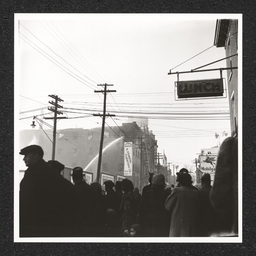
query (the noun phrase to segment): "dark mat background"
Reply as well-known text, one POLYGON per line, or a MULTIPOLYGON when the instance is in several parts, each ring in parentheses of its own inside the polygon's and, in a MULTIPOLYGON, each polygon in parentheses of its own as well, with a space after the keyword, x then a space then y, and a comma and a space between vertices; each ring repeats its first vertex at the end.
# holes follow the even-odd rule
POLYGON ((252 1, 244 1, 240 0, 230 1, 172 0, 153 1, 133 0, 117 0, 113 1, 105 0, 71 0, 67 1, 63 0, 52 1, 48 0, 18 0, 14 1, 2 0, 0 4, 0 40, 1 44, 0 55, 0 100, 1 104, 0 119, 0 244, 0 255, 65 255, 69 256, 74 255, 160 255, 254 255, 256 251, 256 238, 255 211, 256 205, 255 184, 255 147, 256 139, 254 139, 255 128, 255 98, 255 63, 255 48, 256 40, 255 36, 256 26, 255 16, 256 6, 252 1), (14 126, 14 84, 14 13, 243 13, 243 19, 243 243, 222 244, 218 243, 174 243, 166 244, 138 243, 134 244, 122 243, 113 244, 79 243, 13 243, 13 156, 14 126))

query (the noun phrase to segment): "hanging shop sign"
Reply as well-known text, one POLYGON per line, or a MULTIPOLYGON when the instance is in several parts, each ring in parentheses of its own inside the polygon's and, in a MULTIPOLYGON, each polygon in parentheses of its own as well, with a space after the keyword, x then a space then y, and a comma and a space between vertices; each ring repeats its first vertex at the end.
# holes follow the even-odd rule
POLYGON ((133 164, 132 159, 132 142, 124 142, 124 176, 132 176, 132 168, 133 164))
POLYGON ((178 98, 183 98, 204 97, 223 96, 223 79, 211 79, 207 80, 203 80, 183 81, 178 81, 176 82, 178 98))

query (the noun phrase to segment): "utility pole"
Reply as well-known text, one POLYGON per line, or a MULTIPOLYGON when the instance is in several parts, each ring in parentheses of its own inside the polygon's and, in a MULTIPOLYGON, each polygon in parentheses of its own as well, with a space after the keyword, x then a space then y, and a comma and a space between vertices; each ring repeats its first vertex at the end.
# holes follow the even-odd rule
POLYGON ((63 106, 59 105, 58 102, 62 102, 63 100, 56 95, 47 95, 50 97, 54 99, 54 101, 50 101, 48 102, 54 106, 52 107, 48 107, 48 110, 52 111, 54 113, 54 117, 44 117, 44 119, 52 119, 54 120, 53 133, 53 138, 52 155, 52 160, 55 160, 55 156, 56 140, 56 133, 57 119, 64 119, 67 117, 60 117, 56 116, 59 114, 63 114, 63 112, 59 111, 58 112, 58 108, 63 108, 63 106))
POLYGON ((99 150, 99 154, 98 163, 97 172, 96 181, 99 182, 100 182, 100 171, 101 167, 102 153, 104 137, 105 123, 105 117, 108 116, 114 116, 116 115, 106 114, 106 99, 107 93, 112 92, 116 92, 116 90, 107 90, 107 86, 112 86, 114 85, 104 83, 106 84, 100 84, 96 86, 103 86, 104 88, 104 90, 96 90, 93 92, 98 93, 104 93, 104 99, 103 110, 103 114, 93 114, 93 116, 102 116, 102 124, 101 137, 99 150))
POLYGON ((142 176, 144 179, 143 164, 143 147, 142 142, 143 144, 143 138, 141 134, 140 139, 140 190, 142 190, 142 176))
POLYGON ((158 153, 156 154, 158 155, 154 158, 157 159, 157 166, 156 164, 157 168, 157 172, 159 173, 160 169, 160 161, 158 160, 162 159, 163 159, 163 158, 162 154, 158 153))

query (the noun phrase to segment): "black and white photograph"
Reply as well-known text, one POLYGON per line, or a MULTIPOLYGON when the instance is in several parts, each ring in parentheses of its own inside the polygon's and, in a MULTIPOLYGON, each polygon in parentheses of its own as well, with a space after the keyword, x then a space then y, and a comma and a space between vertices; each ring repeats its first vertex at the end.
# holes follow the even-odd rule
POLYGON ((242 59, 243 47, 242 42, 243 26, 242 14, 226 14, 116 13, 78 13, 74 14, 54 13, 15 13, 14 18, 14 223, 14 242, 69 242, 190 243, 241 243, 243 226, 242 199, 242 134, 242 59))

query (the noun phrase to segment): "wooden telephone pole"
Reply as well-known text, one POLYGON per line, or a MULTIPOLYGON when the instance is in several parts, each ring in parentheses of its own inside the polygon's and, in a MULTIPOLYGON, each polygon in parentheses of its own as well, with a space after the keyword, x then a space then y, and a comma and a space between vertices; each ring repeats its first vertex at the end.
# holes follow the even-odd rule
POLYGON ((54 117, 44 117, 44 119, 52 119, 54 120, 53 133, 53 137, 52 154, 52 160, 55 160, 55 156, 56 140, 56 133, 57 119, 64 119, 67 117, 60 117, 56 116, 59 114, 63 114, 63 112, 59 111, 58 112, 58 108, 63 108, 63 106, 59 105, 58 102, 62 102, 63 100, 56 95, 47 95, 50 97, 54 99, 56 101, 50 101, 48 102, 54 106, 52 107, 48 107, 48 110, 52 111, 54 113, 54 117))
POLYGON ((107 90, 107 86, 112 86, 114 85, 104 83, 106 84, 100 84, 97 86, 104 86, 104 90, 96 90, 93 92, 98 93, 104 93, 104 99, 103 110, 103 114, 92 114, 95 116, 102 116, 102 125, 101 136, 99 152, 98 165, 97 170, 97 174, 96 181, 99 182, 100 182, 100 171, 101 167, 102 153, 104 137, 105 123, 105 117, 108 116, 114 116, 116 115, 106 114, 106 99, 107 93, 112 92, 116 92, 116 90, 107 90))

